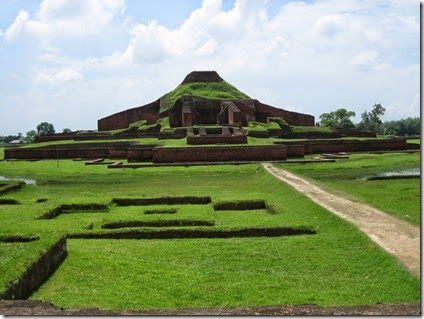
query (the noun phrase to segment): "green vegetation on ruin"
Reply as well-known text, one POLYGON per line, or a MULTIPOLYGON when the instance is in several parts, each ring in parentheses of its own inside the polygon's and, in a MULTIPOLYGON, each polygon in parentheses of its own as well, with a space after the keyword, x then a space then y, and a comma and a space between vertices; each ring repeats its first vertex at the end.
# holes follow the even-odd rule
MULTIPOLYGON (((0 291, 9 282, 15 279, 45 250, 64 234, 81 233, 88 234, 119 231, 100 228, 104 223, 121 221, 186 220, 201 220, 214 222, 215 226, 157 227, 131 227, 143 231, 153 231, 167 229, 240 229, 246 227, 304 227, 316 229, 317 234, 282 237, 256 237, 246 238, 119 240, 68 239, 68 257, 51 278, 30 298, 51 302, 62 307, 98 307, 102 309, 180 308, 302 304, 316 304, 324 306, 411 302, 420 301, 420 280, 406 270, 399 262, 381 249, 355 227, 335 216, 267 173, 259 164, 186 167, 145 168, 137 170, 109 170, 104 166, 85 166, 83 161, 61 160, 45 160, 36 162, 18 161, 0 161, 0 176, 15 176, 33 178, 38 183, 0 196, 19 201, 21 205, 0 205, 0 235, 40 236, 39 240, 26 243, 0 243, 0 291), (262 209, 243 211, 214 211, 211 204, 197 205, 118 206, 111 204, 112 198, 138 198, 187 195, 194 196, 211 196, 213 202, 260 199, 273 206, 274 214, 262 209), (108 211, 74 212, 51 219, 36 219, 61 204, 94 203, 108 205, 108 211), (145 214, 146 209, 168 210, 176 208, 176 214, 145 214), (37 199, 48 199, 38 203, 37 199)), ((355 168, 361 168, 363 174, 375 174, 378 166, 388 170, 419 164, 419 154, 386 154, 382 155, 358 154, 347 160, 339 160, 335 163, 326 163, 302 165, 287 164, 282 166, 319 180, 338 180, 343 174, 355 182, 355 168)), ((393 195, 382 192, 377 196, 386 196, 386 200, 393 195)), ((403 199, 419 202, 415 197, 403 199)), ((383 185, 391 181, 378 181, 383 185)))
POLYGON ((329 127, 310 126, 291 126, 291 131, 294 133, 316 132, 319 133, 329 133, 333 132, 333 129, 329 127))
POLYGON ((338 160, 336 163, 299 165, 279 165, 283 168, 295 173, 311 179, 328 188, 333 192, 337 192, 356 200, 368 203, 375 207, 404 220, 419 225, 421 216, 420 211, 420 178, 410 179, 376 180, 367 180, 368 177, 378 176, 383 173, 417 169, 420 167, 420 153, 405 154, 405 153, 385 154, 351 154, 348 160, 338 160))
MULTIPOLYGON (((159 139, 155 137, 144 137, 142 138, 120 138, 96 140, 66 140, 47 142, 28 144, 20 147, 25 148, 33 148, 57 145, 63 145, 99 143, 124 142, 128 142, 139 143, 143 145, 159 145, 165 147, 198 147, 203 145, 188 145, 185 138, 163 139, 159 139)), ((275 137, 260 138, 260 137, 247 136, 247 146, 268 145, 276 145, 273 143, 297 143, 308 139, 279 138, 275 137)), ((373 138, 346 137, 348 138, 335 138, 334 141, 349 140, 372 140, 373 138)), ((238 145, 242 146, 246 146, 246 144, 207 144, 206 147, 226 146, 230 147, 238 145)), ((0 160, 4 157, 2 149, 0 147, 0 160)), ((322 140, 332 140, 334 139, 325 138, 322 140)), ((164 127, 164 131, 168 131, 168 128, 164 127)), ((175 132, 178 128, 172 128, 175 132)), ((247 131, 250 128, 246 128, 247 131)))
POLYGON ((177 100, 185 96, 192 96, 211 99, 228 100, 238 100, 249 99, 249 96, 241 92, 236 88, 230 84, 225 81, 219 82, 200 82, 181 84, 177 86, 174 90, 166 94, 160 98, 160 113, 168 110, 173 107, 173 106, 177 100))

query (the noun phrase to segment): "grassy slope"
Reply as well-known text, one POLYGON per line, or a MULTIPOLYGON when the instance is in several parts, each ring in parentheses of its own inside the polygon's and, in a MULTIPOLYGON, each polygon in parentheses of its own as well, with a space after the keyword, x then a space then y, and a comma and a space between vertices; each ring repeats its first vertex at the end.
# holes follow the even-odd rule
POLYGON ((163 112, 171 108, 174 104, 176 100, 184 96, 195 96, 204 98, 215 99, 220 99, 224 100, 227 99, 236 100, 245 99, 249 99, 249 96, 241 92, 236 88, 230 84, 224 81, 220 82, 201 82, 182 84, 178 86, 172 91, 161 97, 161 101, 160 112, 163 112))
POLYGON ((248 305, 317 303, 323 305, 367 304, 415 301, 419 300, 419 280, 411 275, 395 260, 376 246, 354 227, 334 216, 266 173, 259 165, 190 167, 131 170, 108 170, 104 167, 84 166, 82 162, 61 161, 58 169, 55 161, 0 163, 0 175, 30 176, 37 179, 37 186, 26 186, 23 190, 1 196, 20 200, 20 206, 0 206, 0 234, 40 235, 41 240, 33 243, 0 245, 0 285, 17 277, 25 266, 42 250, 65 232, 98 231, 103 222, 132 219, 141 220, 179 218, 214 220, 217 228, 251 226, 310 226, 317 230, 317 235, 274 238, 146 240, 69 240, 69 257, 49 281, 31 298, 49 301, 64 307, 99 307, 105 309, 124 309, 178 307, 202 307, 248 305), (214 201, 223 200, 263 199, 274 206, 279 214, 271 215, 262 210, 214 212, 210 206, 177 206, 178 211, 175 216, 153 216, 142 214, 146 207, 111 207, 108 213, 87 213, 62 215, 52 220, 34 220, 39 216, 62 203, 109 203, 112 197, 174 196, 173 195, 211 195, 214 201), (37 198, 48 198, 47 202, 35 204, 37 198), (93 224, 93 230, 83 230, 88 224, 93 224))
POLYGON ((380 173, 415 168, 420 167, 420 153, 410 154, 400 153, 398 154, 359 154, 351 155, 349 160, 339 160, 335 163, 299 165, 281 165, 282 168, 315 180, 317 182, 331 189, 358 200, 364 201, 386 212, 405 220, 416 224, 420 224, 420 179, 373 180, 375 181, 364 180, 365 177, 375 176, 380 173))
MULTIPOLYGON (((188 145, 185 138, 175 139, 142 138, 135 138, 131 139, 122 139, 100 140, 86 140, 82 141, 66 140, 50 142, 35 143, 22 146, 24 148, 28 148, 41 147, 50 145, 63 144, 99 143, 124 142, 138 142, 145 145, 150 145, 154 144, 159 145, 166 147, 197 147, 202 145, 188 145)), ((273 138, 275 137, 267 138, 258 138, 249 136, 247 137, 248 145, 275 145, 274 142, 291 142, 295 143, 303 140, 301 139, 295 139, 273 138)), ((370 138, 339 138, 337 139, 333 139, 338 141, 343 140, 366 140, 370 138)), ((230 144, 224 145, 226 144, 214 145, 208 144, 207 147, 222 146, 235 146, 230 144)), ((266 130, 267 124, 257 125, 256 128, 266 130)), ((0 148, 0 160, 3 159, 4 148, 0 148)), ((275 123, 273 123, 268 127, 273 128, 275 123)), ((323 140, 329 140, 328 138, 323 140)), ((249 130, 250 128, 246 128, 249 130)))

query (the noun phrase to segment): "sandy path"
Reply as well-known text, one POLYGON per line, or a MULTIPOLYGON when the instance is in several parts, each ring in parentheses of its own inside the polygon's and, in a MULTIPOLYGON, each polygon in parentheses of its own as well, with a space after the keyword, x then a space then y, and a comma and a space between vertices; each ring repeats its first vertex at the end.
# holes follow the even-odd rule
POLYGON ((354 202, 348 199, 332 194, 313 184, 301 178, 282 169, 277 168, 269 163, 263 163, 264 168, 273 175, 303 193, 318 204, 331 212, 355 225, 375 242, 388 252, 397 258, 415 275, 420 276, 420 228, 393 217, 385 213, 365 204, 354 202))

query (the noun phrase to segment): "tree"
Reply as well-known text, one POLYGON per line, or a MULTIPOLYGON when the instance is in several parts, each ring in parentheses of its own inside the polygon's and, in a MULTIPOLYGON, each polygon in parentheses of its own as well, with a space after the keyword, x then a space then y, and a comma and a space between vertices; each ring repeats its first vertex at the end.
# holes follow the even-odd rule
POLYGON ((386 134, 390 135, 405 136, 416 135, 420 135, 420 118, 418 117, 414 118, 408 117, 408 118, 395 121, 392 121, 384 122, 383 125, 386 130, 386 134))
POLYGON ((383 133, 384 128, 382 126, 382 121, 380 117, 384 115, 386 109, 379 104, 374 104, 373 108, 370 112, 364 111, 361 115, 361 121, 358 125, 358 128, 362 130, 383 133))
POLYGON ((37 137, 37 132, 35 130, 31 130, 26 133, 25 142, 29 144, 30 143, 34 143, 35 139, 36 135, 37 137))
POLYGON ((72 130, 68 128, 64 128, 62 132, 63 133, 71 133, 72 131, 72 130))
POLYGON ((18 135, 10 135, 1 137, 0 140, 5 143, 9 143, 14 140, 21 140, 22 136, 21 132, 20 134, 19 132, 18 135))
POLYGON ((37 134, 39 135, 43 135, 54 134, 55 132, 55 130, 53 124, 47 122, 43 122, 39 124, 38 124, 36 128, 37 130, 37 134))
POLYGON ((320 126, 343 129, 351 129, 355 127, 354 123, 352 122, 350 118, 355 116, 355 112, 346 110, 347 109, 341 108, 337 110, 329 113, 324 113, 319 116, 320 120, 320 126))

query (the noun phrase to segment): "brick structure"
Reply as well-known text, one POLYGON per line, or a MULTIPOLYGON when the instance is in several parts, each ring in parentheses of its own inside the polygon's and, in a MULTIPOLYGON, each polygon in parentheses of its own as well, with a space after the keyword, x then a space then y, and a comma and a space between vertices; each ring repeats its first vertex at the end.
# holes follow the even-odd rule
MULTIPOLYGON (((263 161, 302 157, 307 154, 342 152, 394 151, 405 150, 420 150, 420 144, 407 143, 406 139, 378 139, 374 140, 307 140, 294 143, 290 142, 274 142, 275 145, 267 146, 229 146, 164 148, 156 145, 145 145, 127 142, 68 144, 28 148, 13 148, 5 149, 4 160, 18 159, 22 160, 79 158, 90 159, 96 158, 127 159, 132 162, 176 163, 181 162, 202 162, 248 161, 263 161)), ((196 144, 196 137, 204 142, 209 137, 215 143, 217 138, 236 138, 229 136, 207 136, 195 137, 192 144, 196 144)), ((243 143, 242 140, 234 139, 239 143, 243 143)))
POLYGON ((159 163, 204 162, 219 162, 242 161, 283 161, 287 159, 286 146, 272 145, 270 146, 236 146, 228 147, 224 146, 208 147, 173 148, 153 148, 153 163, 159 163))
MULTIPOLYGON (((223 125, 246 126, 249 121, 267 122, 267 117, 280 117, 286 121, 289 125, 306 126, 312 126, 315 124, 313 115, 292 112, 268 105, 262 103, 255 99, 231 100, 210 99, 192 95, 187 95, 177 99, 171 109, 160 112, 161 98, 149 104, 119 112, 98 120, 98 131, 104 131, 127 128, 132 123, 141 120, 146 120, 148 124, 154 124, 159 118, 169 117, 171 127, 189 127, 195 125, 223 125)), ((220 82, 225 81, 214 71, 194 71, 187 75, 181 84, 185 84, 203 82, 220 82)))

